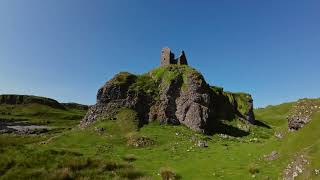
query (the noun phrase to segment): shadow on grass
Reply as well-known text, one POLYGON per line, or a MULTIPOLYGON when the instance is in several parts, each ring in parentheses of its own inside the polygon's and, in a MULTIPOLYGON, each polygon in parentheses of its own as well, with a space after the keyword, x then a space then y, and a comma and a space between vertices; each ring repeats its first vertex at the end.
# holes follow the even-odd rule
POLYGON ((217 121, 214 126, 211 126, 215 128, 208 131, 209 132, 208 135, 219 134, 224 134, 235 137, 242 137, 247 136, 251 133, 242 130, 236 127, 230 126, 232 125, 224 124, 223 122, 217 121))
POLYGON ((269 129, 271 129, 271 127, 260 120, 255 120, 254 122, 254 126, 255 125, 269 129))

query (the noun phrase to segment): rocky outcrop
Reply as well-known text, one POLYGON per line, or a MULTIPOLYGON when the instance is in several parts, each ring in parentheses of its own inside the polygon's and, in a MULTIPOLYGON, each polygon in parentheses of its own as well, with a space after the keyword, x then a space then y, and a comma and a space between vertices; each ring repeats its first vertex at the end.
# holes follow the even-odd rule
POLYGON ((160 94, 160 98, 150 113, 151 120, 159 120, 160 122, 174 124, 183 124, 192 129, 199 132, 204 132, 207 130, 208 122, 211 116, 211 107, 210 100, 211 92, 209 87, 200 73, 197 72, 193 69, 185 67, 177 66, 175 68, 173 65, 171 71, 165 72, 168 73, 172 72, 177 75, 167 82, 162 82, 161 86, 160 94))
POLYGON ((302 99, 298 101, 297 102, 292 108, 287 118, 288 120, 288 128, 291 130, 297 130, 301 128, 310 121, 311 121, 312 115, 316 112, 320 111, 320 100, 318 99, 302 99))
POLYGON ((61 109, 65 109, 65 107, 57 101, 53 99, 42 97, 26 95, 21 95, 9 94, 7 95, 0 95, 0 104, 8 104, 12 105, 25 104, 40 104, 49 106, 53 108, 61 109))
POLYGON ((182 124, 198 132, 205 133, 209 133, 213 130, 214 122, 225 116, 218 114, 226 107, 230 108, 232 117, 240 117, 250 122, 254 121, 252 99, 250 95, 246 94, 232 94, 228 96, 222 91, 222 95, 217 94, 206 82, 201 74, 194 69, 188 66, 172 65, 157 68, 146 74, 136 76, 132 74, 124 72, 118 74, 97 91, 97 103, 90 108, 80 125, 84 127, 100 119, 115 119, 117 113, 123 108, 127 108, 135 110, 138 114, 140 127, 149 122, 154 121, 158 121, 164 124, 182 124))
POLYGON ((214 103, 215 105, 214 109, 215 113, 215 117, 216 119, 227 120, 232 120, 235 118, 239 118, 252 124, 255 124, 255 117, 253 111, 253 100, 250 94, 244 93, 237 93, 227 92, 223 91, 223 88, 214 86, 211 87, 211 88, 213 92, 214 103))
POLYGON ((97 95, 97 103, 89 108, 88 112, 84 118, 81 122, 81 126, 85 126, 93 122, 94 122, 100 118, 109 118, 115 115, 115 114, 121 107, 125 107, 127 103, 128 93, 129 87, 135 82, 137 77, 135 75, 125 72, 121 72, 118 74, 99 89, 97 95))

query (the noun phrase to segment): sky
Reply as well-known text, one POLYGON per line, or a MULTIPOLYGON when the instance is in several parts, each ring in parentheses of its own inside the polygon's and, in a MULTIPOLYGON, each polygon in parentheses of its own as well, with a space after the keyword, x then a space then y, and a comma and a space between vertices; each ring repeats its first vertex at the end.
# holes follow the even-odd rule
POLYGON ((267 105, 297 100, 304 97, 320 97, 320 0, 224 0, 203 0, 199 1, 171 0, 71 0, 64 1, 47 0, 0 0, 0 94, 28 94, 49 97, 62 102, 76 102, 86 104, 95 104, 97 89, 121 70, 141 74, 159 66, 161 47, 169 46, 178 56, 180 50, 185 50, 189 65, 202 72, 209 85, 223 86, 226 91, 247 92, 253 95, 255 107, 263 107, 267 105))

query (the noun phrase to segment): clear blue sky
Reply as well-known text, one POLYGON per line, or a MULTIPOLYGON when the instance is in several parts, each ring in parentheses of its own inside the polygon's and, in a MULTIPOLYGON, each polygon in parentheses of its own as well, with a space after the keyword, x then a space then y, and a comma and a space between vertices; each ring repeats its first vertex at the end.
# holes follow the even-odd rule
POLYGON ((48 0, 1 0, 0 5, 0 93, 8 93, 31 94, 50 97, 63 102, 71 101, 88 104, 94 104, 97 90, 101 86, 116 73, 120 71, 127 71, 135 73, 143 73, 159 65, 160 49, 164 46, 170 46, 177 54, 180 49, 185 49, 189 64, 203 73, 208 83, 214 85, 223 86, 225 90, 250 92, 253 96, 256 107, 294 100, 304 97, 320 97, 320 0, 228 0, 224 1, 216 0, 189 1, 183 0, 68 0, 64 1, 48 0))

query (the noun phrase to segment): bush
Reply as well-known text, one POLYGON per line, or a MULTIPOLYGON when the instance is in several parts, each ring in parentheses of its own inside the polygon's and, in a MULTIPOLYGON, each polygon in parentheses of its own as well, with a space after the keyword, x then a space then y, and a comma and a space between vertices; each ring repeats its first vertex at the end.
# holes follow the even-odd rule
POLYGON ((128 146, 139 147, 144 147, 149 146, 154 144, 154 141, 153 140, 149 138, 144 136, 140 136, 133 134, 127 137, 127 144, 128 146))
POLYGON ((131 109, 125 108, 121 108, 123 109, 120 109, 116 116, 117 121, 116 121, 119 127, 121 133, 124 134, 132 132, 136 132, 138 130, 139 126, 139 120, 137 112, 131 109))
POLYGON ((260 171, 257 165, 255 164, 250 164, 248 168, 248 169, 251 175, 252 174, 256 174, 260 172, 260 171))
POLYGON ((111 162, 105 162, 102 167, 101 166, 102 171, 113 171, 117 169, 121 168, 121 165, 120 165, 115 162, 109 161, 111 162))
POLYGON ((82 169, 84 169, 90 166, 91 164, 91 160, 89 159, 72 159, 68 161, 65 165, 65 167, 73 171, 78 171, 82 169))
POLYGON ((6 171, 7 171, 15 165, 15 161, 14 161, 11 159, 2 159, 2 161, 0 161, 0 178, 1 176, 2 175, 6 173, 6 171))
POLYGON ((174 180, 178 179, 176 173, 170 168, 161 168, 160 170, 160 174, 163 180, 174 180))
POLYGON ((131 179, 135 179, 139 178, 143 176, 143 173, 132 168, 124 168, 126 169, 121 169, 117 174, 123 178, 131 179))
POLYGON ((49 173, 47 178, 51 180, 71 180, 75 178, 72 177, 72 173, 70 169, 68 168, 62 168, 64 169, 59 169, 54 171, 53 173, 49 173))

